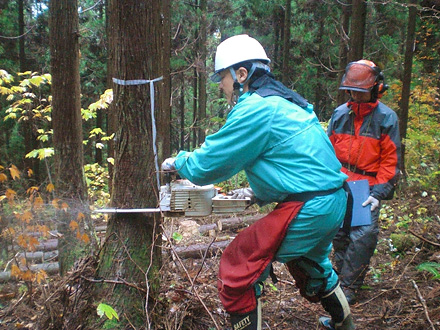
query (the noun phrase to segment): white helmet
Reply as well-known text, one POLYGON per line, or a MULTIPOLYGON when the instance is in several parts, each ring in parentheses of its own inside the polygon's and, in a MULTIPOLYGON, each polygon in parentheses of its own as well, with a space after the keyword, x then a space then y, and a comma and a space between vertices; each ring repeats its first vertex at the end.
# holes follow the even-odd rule
POLYGON ((221 80, 219 73, 224 70, 238 63, 246 61, 260 61, 266 64, 270 63, 270 59, 268 58, 264 49, 260 43, 255 39, 244 34, 231 37, 225 40, 218 45, 215 57, 215 72, 211 77, 211 81, 218 82, 221 80))

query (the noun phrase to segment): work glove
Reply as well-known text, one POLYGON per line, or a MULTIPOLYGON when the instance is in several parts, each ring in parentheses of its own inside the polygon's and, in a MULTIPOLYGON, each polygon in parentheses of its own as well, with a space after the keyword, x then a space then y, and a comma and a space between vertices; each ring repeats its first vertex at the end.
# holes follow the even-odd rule
POLYGON ((368 206, 366 205, 371 204, 371 211, 374 211, 378 206, 379 208, 379 200, 372 196, 369 196, 366 201, 361 205, 364 206, 368 206))
POLYGON ((254 193, 253 192, 252 188, 241 188, 233 190, 227 194, 231 196, 230 198, 233 199, 245 199, 246 197, 250 198, 250 204, 254 204, 256 202, 256 198, 254 193))
POLYGON ((175 171, 176 171, 175 164, 175 158, 171 157, 164 160, 161 166, 162 171, 166 172, 175 171))

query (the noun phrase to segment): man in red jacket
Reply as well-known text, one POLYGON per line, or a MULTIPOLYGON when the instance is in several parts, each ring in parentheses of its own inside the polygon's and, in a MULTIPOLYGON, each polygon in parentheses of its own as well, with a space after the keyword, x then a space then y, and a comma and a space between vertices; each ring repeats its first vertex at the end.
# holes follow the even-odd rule
POLYGON ((371 205, 371 225, 353 227, 350 236, 341 231, 337 234, 333 242, 335 254, 335 261, 342 287, 349 303, 356 303, 356 292, 362 284, 377 243, 379 229, 378 222, 381 200, 391 199, 400 173, 400 142, 398 118, 395 112, 379 101, 388 86, 384 85, 384 77, 379 67, 369 60, 360 60, 348 64, 340 88, 347 91, 350 96, 350 100, 336 109, 333 114, 327 132, 335 149, 337 157, 342 164, 342 171, 349 176, 347 181, 362 180, 368 179, 370 190, 370 196, 364 201, 363 206, 371 205))

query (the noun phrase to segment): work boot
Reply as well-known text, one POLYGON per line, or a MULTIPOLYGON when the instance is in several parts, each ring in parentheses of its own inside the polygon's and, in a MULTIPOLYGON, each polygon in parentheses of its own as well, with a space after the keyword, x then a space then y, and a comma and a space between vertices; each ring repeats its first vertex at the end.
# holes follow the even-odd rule
POLYGON ((321 298, 321 303, 324 309, 330 314, 331 318, 332 319, 323 317, 319 319, 319 323, 323 326, 328 329, 343 330, 351 330, 355 329, 355 326, 352 317, 349 305, 343 291, 338 282, 332 291, 331 290, 321 298))
POLYGON ((257 308, 250 312, 245 314, 231 314, 230 319, 232 327, 232 330, 261 330, 261 306, 260 301, 261 300, 257 299, 257 308))
POLYGON ((319 320, 319 324, 326 329, 333 330, 350 330, 355 329, 355 326, 351 314, 346 317, 342 323, 343 324, 335 324, 335 323, 331 318, 327 317, 320 317, 319 320))
POLYGON ((357 295, 355 290, 348 287, 342 287, 342 289, 344 293, 346 298, 349 305, 353 305, 357 303, 357 295))

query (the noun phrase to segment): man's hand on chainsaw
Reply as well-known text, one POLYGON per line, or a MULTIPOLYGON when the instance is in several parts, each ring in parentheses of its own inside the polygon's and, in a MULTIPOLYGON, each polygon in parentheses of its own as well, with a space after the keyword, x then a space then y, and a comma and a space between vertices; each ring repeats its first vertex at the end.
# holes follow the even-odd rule
POLYGON ((175 158, 171 157, 164 160, 161 166, 162 171, 168 172, 175 171, 176 171, 175 164, 175 158))
POLYGON ((250 204, 254 204, 256 202, 256 198, 254 193, 253 192, 252 188, 241 188, 230 191, 228 194, 229 195, 231 199, 245 199, 246 197, 250 198, 250 204))

